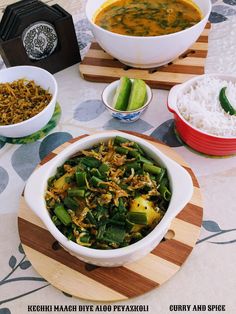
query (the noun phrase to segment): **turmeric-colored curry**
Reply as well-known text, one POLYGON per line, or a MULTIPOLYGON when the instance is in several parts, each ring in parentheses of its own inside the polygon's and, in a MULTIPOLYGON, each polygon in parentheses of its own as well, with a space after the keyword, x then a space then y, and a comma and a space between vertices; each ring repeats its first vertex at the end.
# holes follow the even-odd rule
POLYGON ((193 26, 201 20, 202 16, 201 12, 197 5, 190 0, 146 0, 142 1, 132 0, 117 0, 119 1, 114 1, 107 4, 105 3, 97 13, 94 19, 94 23, 109 31, 120 34, 132 36, 155 36, 168 34, 177 32, 193 26))

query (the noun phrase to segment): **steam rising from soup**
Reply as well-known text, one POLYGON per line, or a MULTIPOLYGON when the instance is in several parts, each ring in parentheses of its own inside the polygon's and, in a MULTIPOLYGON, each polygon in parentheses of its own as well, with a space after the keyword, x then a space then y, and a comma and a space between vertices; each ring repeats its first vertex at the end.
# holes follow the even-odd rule
POLYGON ((202 17, 201 12, 197 5, 190 0, 146 0, 142 1, 132 0, 118 0, 111 3, 105 4, 98 11, 94 19, 95 24, 109 31, 120 34, 132 36, 155 36, 173 33, 186 29, 194 25, 200 21, 202 17))

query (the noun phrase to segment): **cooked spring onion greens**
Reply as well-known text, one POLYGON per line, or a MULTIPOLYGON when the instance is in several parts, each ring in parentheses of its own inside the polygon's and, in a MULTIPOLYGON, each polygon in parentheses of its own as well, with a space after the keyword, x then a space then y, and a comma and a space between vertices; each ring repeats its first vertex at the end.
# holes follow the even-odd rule
POLYGON ((160 222, 168 207, 171 197, 171 193, 166 169, 149 158, 140 145, 125 138, 118 136, 113 139, 87 150, 83 150, 73 156, 57 169, 55 175, 48 180, 48 185, 45 197, 47 208, 55 225, 67 238, 83 246, 99 249, 113 249, 127 246, 140 240, 144 237, 160 222))

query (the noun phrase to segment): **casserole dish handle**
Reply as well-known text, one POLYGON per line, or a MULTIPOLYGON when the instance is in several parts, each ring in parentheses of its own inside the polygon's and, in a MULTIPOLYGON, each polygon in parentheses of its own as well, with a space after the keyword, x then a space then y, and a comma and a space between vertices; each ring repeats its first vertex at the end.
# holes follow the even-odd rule
POLYGON ((44 178, 47 177, 48 167, 48 166, 50 162, 45 165, 41 166, 32 173, 27 182, 24 191, 24 197, 27 204, 40 219, 44 221, 45 217, 45 216, 49 215, 45 210, 45 201, 43 196, 44 196, 46 188, 47 182, 44 182, 44 178))
POLYGON ((193 187, 193 183, 192 179, 190 175, 183 167, 179 165, 176 167, 172 161, 171 161, 168 167, 172 174, 171 180, 173 185, 175 186, 175 191, 173 195, 172 196, 170 205, 169 210, 171 220, 179 214, 179 213, 186 205, 191 199, 194 190, 193 187))

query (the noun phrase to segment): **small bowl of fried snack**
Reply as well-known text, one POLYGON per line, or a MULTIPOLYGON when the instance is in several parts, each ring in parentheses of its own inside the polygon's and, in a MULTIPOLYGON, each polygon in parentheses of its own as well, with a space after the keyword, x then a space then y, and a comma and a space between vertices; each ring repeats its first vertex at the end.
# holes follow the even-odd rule
POLYGON ((52 74, 45 70, 34 66, 17 66, 6 69, 0 71, 0 135, 5 137, 16 138, 24 137, 38 131, 48 123, 52 116, 55 108, 58 90, 56 81, 52 74))

